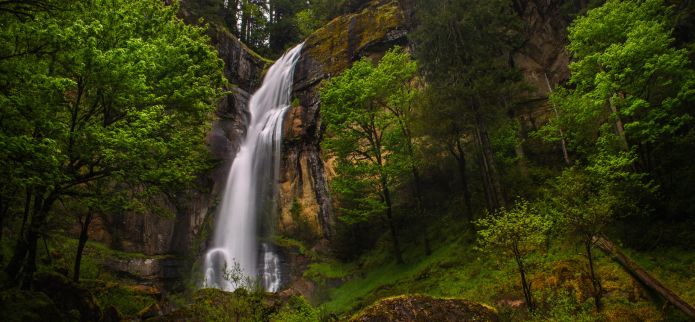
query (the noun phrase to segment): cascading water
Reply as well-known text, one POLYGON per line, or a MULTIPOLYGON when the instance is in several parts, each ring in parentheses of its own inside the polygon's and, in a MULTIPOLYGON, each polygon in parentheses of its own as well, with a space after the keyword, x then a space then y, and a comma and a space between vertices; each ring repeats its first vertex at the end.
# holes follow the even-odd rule
POLYGON ((260 244, 263 253, 259 255, 259 247, 258 236, 261 232, 259 221, 260 217, 271 218, 276 211, 276 184, 279 172, 279 162, 283 117, 290 105, 294 66, 299 58, 302 47, 302 43, 283 55, 268 71, 261 87, 254 93, 249 102, 251 117, 246 135, 231 166, 222 200, 219 208, 212 246, 205 255, 204 264, 205 279, 203 283, 203 287, 214 287, 229 291, 244 286, 247 278, 260 280, 267 291, 274 292, 278 290, 281 284, 280 259, 268 243, 260 244))

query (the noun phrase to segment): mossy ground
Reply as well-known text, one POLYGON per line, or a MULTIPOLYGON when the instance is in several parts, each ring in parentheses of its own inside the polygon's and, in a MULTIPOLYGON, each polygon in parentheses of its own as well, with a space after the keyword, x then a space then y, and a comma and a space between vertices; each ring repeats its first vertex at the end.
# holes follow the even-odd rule
MULTIPOLYGON (((381 298, 403 294, 422 294, 438 297, 454 297, 491 305, 499 311, 502 320, 509 321, 676 321, 687 320, 676 309, 663 303, 659 298, 645 289, 617 264, 597 250, 597 267, 605 289, 604 308, 600 313, 595 310, 584 256, 580 247, 570 240, 559 240, 550 244, 549 250, 535 254, 528 261, 533 294, 539 310, 533 315, 527 312, 519 283, 519 276, 513 259, 482 252, 476 248, 474 234, 449 217, 430 230, 431 236, 448 236, 434 241, 434 252, 425 257, 422 245, 415 243, 406 245, 404 254, 405 264, 398 265, 390 257, 390 244, 385 239, 373 250, 352 263, 343 264, 334 260, 312 264, 305 275, 315 280, 336 280, 339 286, 325 288, 325 297, 320 306, 325 315, 344 319, 381 298)), ((625 251, 640 264, 688 302, 695 303, 695 254, 682 249, 670 248, 645 252, 625 251)))

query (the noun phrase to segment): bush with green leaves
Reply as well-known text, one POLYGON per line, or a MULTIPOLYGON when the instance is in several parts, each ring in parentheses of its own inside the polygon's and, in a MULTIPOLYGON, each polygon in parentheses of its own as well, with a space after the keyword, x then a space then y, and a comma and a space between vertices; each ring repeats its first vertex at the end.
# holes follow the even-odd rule
POLYGON ((531 289, 531 284, 528 280, 528 266, 526 261, 528 256, 539 249, 545 241, 547 231, 550 229, 550 222, 533 206, 526 201, 520 200, 510 209, 502 209, 477 221, 478 231, 478 242, 484 250, 498 254, 504 257, 512 256, 516 262, 527 307, 531 312, 534 308, 534 304, 531 289))

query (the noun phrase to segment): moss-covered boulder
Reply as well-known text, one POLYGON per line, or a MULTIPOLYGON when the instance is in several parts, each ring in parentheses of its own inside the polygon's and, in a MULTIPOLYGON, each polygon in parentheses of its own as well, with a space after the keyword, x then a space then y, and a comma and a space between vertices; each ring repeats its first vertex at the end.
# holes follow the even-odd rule
POLYGON ((353 316, 349 321, 360 322, 384 322, 388 321, 411 322, 450 321, 454 322, 467 321, 499 321, 496 310, 486 305, 473 302, 461 299, 455 299, 451 298, 445 299, 435 298, 423 295, 403 295, 401 296, 393 297, 380 300, 353 316))
POLYGON ((80 321, 97 321, 101 319, 102 313, 100 308, 95 298, 90 291, 78 284, 73 282, 64 276, 56 273, 41 272, 36 274, 33 283, 34 289, 48 295, 59 310, 64 313, 67 312, 71 316, 73 315, 69 312, 79 312, 78 316, 80 321))
POLYGON ((41 292, 27 291, 16 289, 9 289, 0 292, 0 320, 7 322, 26 322, 37 321, 55 322, 67 320, 59 311, 51 299, 45 294, 41 292))
POLYGON ((372 2, 362 10, 356 13, 339 16, 315 32, 306 39, 301 58, 296 68, 295 81, 295 90, 301 90, 308 86, 314 85, 319 81, 329 75, 336 75, 351 65, 356 59, 370 51, 382 52, 389 47, 398 42, 405 43, 405 38, 407 34, 407 20, 399 2, 394 0, 388 1, 381 0, 372 2))

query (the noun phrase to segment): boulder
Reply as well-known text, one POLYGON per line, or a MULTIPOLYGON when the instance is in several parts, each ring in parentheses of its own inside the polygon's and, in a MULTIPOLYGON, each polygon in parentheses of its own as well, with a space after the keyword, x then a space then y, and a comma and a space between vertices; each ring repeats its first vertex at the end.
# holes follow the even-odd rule
POLYGON ((428 322, 432 321, 445 322, 449 321, 454 322, 472 321, 487 322, 495 322, 500 320, 495 309, 486 305, 460 299, 447 298, 447 299, 435 298, 423 295, 403 295, 380 300, 353 316, 349 321, 358 322, 386 322, 390 321, 407 322, 428 322))

